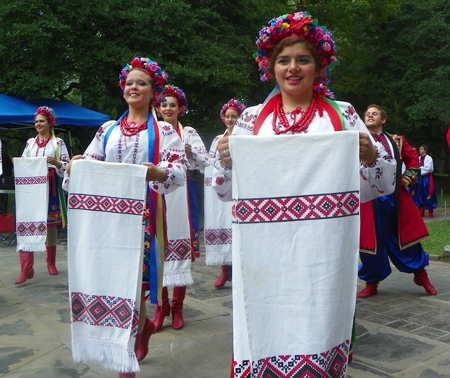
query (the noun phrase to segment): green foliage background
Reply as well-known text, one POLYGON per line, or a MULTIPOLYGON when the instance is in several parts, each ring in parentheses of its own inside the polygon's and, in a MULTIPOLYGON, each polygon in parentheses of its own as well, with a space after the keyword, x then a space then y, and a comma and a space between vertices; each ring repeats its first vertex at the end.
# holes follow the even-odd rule
MULTIPOLYGON (((389 117, 387 131, 404 134, 413 146, 428 142, 430 154, 448 165, 448 150, 445 143, 445 135, 450 119, 450 64, 450 3, 446 0, 322 0, 315 1, 213 0, 157 0, 136 3, 122 0, 71 1, 67 0, 17 0, 13 2, 0 0, 0 93, 38 98, 47 97, 68 101, 109 115, 114 119, 126 109, 118 83, 118 72, 135 56, 147 56, 157 61, 168 74, 170 83, 181 87, 187 94, 190 111, 183 120, 183 124, 194 126, 204 138, 206 146, 223 128, 218 115, 222 105, 231 98, 239 98, 249 106, 263 101, 273 86, 259 82, 259 73, 251 55, 256 51, 255 38, 262 26, 275 16, 304 9, 335 33, 336 42, 340 47, 337 54, 341 64, 333 71, 331 89, 339 100, 352 102, 361 116, 368 104, 377 103, 385 108, 389 117)), ((7 141, 10 156, 21 154, 26 138, 35 133, 1 131, 1 139, 7 141)), ((72 131, 76 141, 74 153, 82 152, 96 131, 83 128, 72 131)))

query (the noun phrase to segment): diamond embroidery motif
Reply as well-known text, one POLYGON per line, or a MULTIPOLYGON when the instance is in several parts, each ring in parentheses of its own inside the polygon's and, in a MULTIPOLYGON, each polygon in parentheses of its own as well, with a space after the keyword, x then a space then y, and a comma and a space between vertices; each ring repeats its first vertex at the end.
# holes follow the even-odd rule
POLYGON ((35 236, 46 235, 47 231, 47 223, 45 222, 21 222, 16 224, 16 232, 18 236, 35 236))
POLYGON ((15 185, 29 185, 42 184, 46 184, 48 179, 47 180, 47 176, 37 176, 35 177, 16 177, 14 181, 15 183, 15 185))
POLYGON ((232 238, 232 230, 230 229, 205 229, 205 243, 208 245, 222 245, 231 244, 232 238))
POLYGON ((144 206, 144 202, 139 200, 118 198, 111 197, 93 196, 81 194, 71 194, 68 201, 70 209, 97 211, 125 214, 138 215, 142 215, 145 208, 144 206))
POLYGON ((191 244, 189 239, 178 239, 174 240, 169 240, 168 246, 165 249, 165 261, 177 261, 186 260, 191 258, 191 244))
POLYGON ((91 325, 98 326, 113 327, 127 329, 132 329, 132 334, 137 333, 138 321, 138 315, 134 300, 125 298, 90 295, 77 292, 71 292, 71 312, 72 322, 80 322, 91 325))
POLYGON ((124 303, 122 303, 113 311, 119 321, 122 323, 126 322, 131 316, 132 314, 129 307, 124 303))
POLYGON ((101 299, 98 299, 90 305, 88 309, 88 310, 90 314, 95 320, 99 321, 104 315, 108 313, 108 310, 104 305, 101 299))
POLYGON ((303 220, 332 218, 356 215, 359 215, 359 192, 346 192, 344 193, 338 193, 296 197, 286 197, 262 199, 255 199, 235 200, 233 207, 233 223, 252 223, 267 222, 290 221, 299 221, 303 220))
POLYGON ((346 378, 348 362, 347 364, 350 345, 349 340, 339 345, 324 353, 311 355, 292 355, 274 356, 258 360, 251 363, 248 361, 233 361, 233 372, 232 376, 235 378, 328 378, 346 378))

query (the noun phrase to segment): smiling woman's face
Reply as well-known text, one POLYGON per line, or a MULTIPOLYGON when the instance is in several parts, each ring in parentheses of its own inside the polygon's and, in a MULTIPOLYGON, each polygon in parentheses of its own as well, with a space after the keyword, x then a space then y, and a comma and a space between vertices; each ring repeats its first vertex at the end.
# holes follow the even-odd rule
POLYGON ((124 90, 124 98, 126 102, 130 105, 142 105, 149 106, 154 93, 153 86, 150 78, 148 74, 142 70, 136 69, 130 72, 127 77, 124 90))
POLYGON ((296 43, 292 45, 284 47, 275 59, 273 69, 276 80, 282 93, 296 96, 308 93, 312 90, 315 78, 318 74, 315 58, 311 52, 304 43, 296 43))
POLYGON ((48 135, 50 132, 50 123, 47 117, 42 114, 38 114, 35 118, 35 128, 37 132, 41 135, 48 135))
POLYGON ((179 113, 180 115, 181 110, 179 106, 177 98, 176 98, 172 96, 165 96, 166 100, 165 102, 162 102, 158 110, 162 116, 165 122, 167 122, 173 124, 174 120, 176 123, 179 113))

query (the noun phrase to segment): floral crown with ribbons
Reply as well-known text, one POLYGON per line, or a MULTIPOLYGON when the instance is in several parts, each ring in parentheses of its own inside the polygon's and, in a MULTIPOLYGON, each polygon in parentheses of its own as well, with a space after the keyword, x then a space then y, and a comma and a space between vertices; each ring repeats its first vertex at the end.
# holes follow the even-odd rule
POLYGON ((34 120, 38 114, 43 114, 49 121, 51 127, 55 127, 58 121, 58 118, 57 118, 53 109, 49 107, 43 106, 42 106, 38 108, 34 116, 34 120))
POLYGON ((220 117, 223 119, 224 119, 226 111, 230 108, 236 109, 239 115, 240 116, 245 109, 246 108, 242 103, 237 100, 233 99, 231 99, 225 104, 223 106, 220 113, 220 117))
POLYGON ((155 91, 154 90, 153 100, 156 104, 164 98, 163 93, 163 89, 166 84, 168 79, 168 74, 161 70, 161 69, 157 62, 153 61, 149 58, 141 57, 136 57, 122 69, 119 75, 119 82, 120 88, 124 91, 126 84, 126 80, 129 73, 134 69, 142 69, 146 71, 150 77, 153 83, 155 91))
POLYGON ((333 94, 325 87, 330 81, 324 77, 329 73, 340 63, 334 55, 338 48, 333 39, 333 33, 324 26, 319 26, 317 19, 311 19, 309 12, 296 12, 298 13, 280 16, 273 19, 268 23, 268 26, 260 30, 259 35, 256 40, 258 48, 258 52, 253 55, 261 71, 260 81, 268 82, 274 76, 270 73, 271 65, 270 58, 274 48, 282 39, 297 37, 306 41, 314 48, 319 58, 319 76, 315 81, 314 86, 314 90, 324 97, 333 98, 333 94))
POLYGON ((185 114, 188 107, 186 96, 183 90, 175 86, 168 84, 165 88, 163 94, 164 98, 165 97, 169 96, 174 97, 178 100, 178 104, 180 108, 180 112, 178 116, 181 117, 185 114))

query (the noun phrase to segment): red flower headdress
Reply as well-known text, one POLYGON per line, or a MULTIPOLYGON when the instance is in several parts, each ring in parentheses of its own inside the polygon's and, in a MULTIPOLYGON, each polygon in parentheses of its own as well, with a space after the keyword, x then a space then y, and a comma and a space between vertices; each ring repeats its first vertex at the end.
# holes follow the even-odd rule
POLYGON ((123 91, 125 87, 128 74, 134 69, 138 68, 142 69, 146 71, 150 77, 154 85, 155 91, 154 90, 153 102, 156 104, 163 99, 163 89, 167 82, 169 76, 165 72, 161 70, 160 66, 155 62, 148 58, 142 57, 135 57, 131 62, 124 67, 119 75, 119 81, 120 87, 123 91))
POLYGON ((165 88, 163 93, 164 97, 170 96, 174 97, 178 100, 178 104, 180 108, 180 112, 178 116, 178 117, 182 117, 185 114, 188 107, 187 100, 184 91, 177 87, 173 86, 169 84, 165 88))
POLYGON ((313 20, 308 12, 298 12, 297 13, 280 16, 271 20, 267 26, 260 31, 256 41, 259 51, 254 56, 261 72, 261 81, 268 81, 273 77, 269 71, 271 67, 270 59, 275 45, 287 37, 296 36, 307 41, 316 51, 319 58, 320 70, 319 77, 315 80, 314 89, 321 95, 330 98, 334 97, 331 92, 325 86, 330 82, 325 77, 339 62, 334 55, 338 48, 333 39, 333 33, 326 29, 326 26, 318 26, 318 20, 313 20))
POLYGON ((38 108, 34 116, 34 120, 38 114, 42 114, 46 117, 48 118, 49 122, 51 127, 55 127, 58 121, 58 118, 57 118, 53 109, 49 107, 43 106, 38 108))
POLYGON ((230 108, 231 108, 235 109, 238 113, 239 117, 245 109, 245 107, 242 103, 237 100, 233 99, 231 99, 225 104, 223 106, 220 113, 220 116, 222 120, 224 119, 226 111, 230 108))

